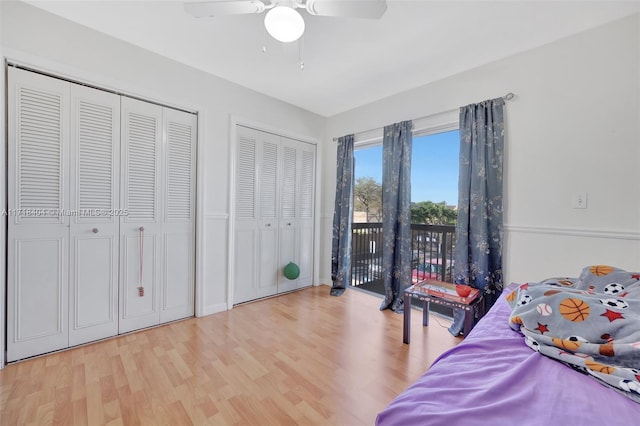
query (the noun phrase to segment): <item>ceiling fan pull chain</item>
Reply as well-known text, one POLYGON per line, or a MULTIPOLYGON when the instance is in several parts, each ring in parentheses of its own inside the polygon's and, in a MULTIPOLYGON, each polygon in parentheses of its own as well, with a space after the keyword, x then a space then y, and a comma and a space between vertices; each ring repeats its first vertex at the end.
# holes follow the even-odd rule
POLYGON ((299 46, 299 51, 300 67, 301 71, 304 71, 304 37, 303 35, 300 39, 299 46))
POLYGON ((266 41, 266 27, 263 26, 263 41, 262 52, 265 53, 267 52, 266 41))
POLYGON ((139 227, 138 232, 139 230, 139 280, 138 293, 139 297, 144 297, 143 271, 144 257, 144 227, 139 227))

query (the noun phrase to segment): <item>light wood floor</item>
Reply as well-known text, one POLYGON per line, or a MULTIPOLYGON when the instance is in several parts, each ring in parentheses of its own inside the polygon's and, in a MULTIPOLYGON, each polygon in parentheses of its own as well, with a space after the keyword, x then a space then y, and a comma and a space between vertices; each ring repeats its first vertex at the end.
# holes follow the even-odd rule
POLYGON ((426 371, 437 355, 460 342, 447 332, 448 323, 440 318, 432 319, 429 327, 422 327, 420 312, 412 314, 412 344, 402 345, 402 315, 378 310, 381 299, 352 289, 339 298, 329 296, 329 287, 321 286, 237 307, 232 310, 202 318, 194 318, 13 364, 0 371, 0 425, 86 424, 91 425, 186 425, 190 424, 243 425, 372 425, 377 414, 399 393, 426 371))

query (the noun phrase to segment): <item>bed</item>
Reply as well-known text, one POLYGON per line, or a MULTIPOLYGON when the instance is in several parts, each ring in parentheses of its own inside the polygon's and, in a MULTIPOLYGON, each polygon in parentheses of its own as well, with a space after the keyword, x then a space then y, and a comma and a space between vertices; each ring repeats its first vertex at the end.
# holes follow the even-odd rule
MULTIPOLYGON (((516 310, 550 315, 537 307, 545 303, 531 303, 529 285, 511 284, 502 294, 496 303, 478 323, 462 343, 441 355, 427 372, 389 404, 377 417, 376 425, 465 425, 625 425, 640 424, 640 393, 626 393, 605 384, 584 368, 570 366, 541 353, 535 343, 527 340, 518 327, 529 314, 513 315, 516 310)), ((552 279, 539 284, 558 287, 588 297, 599 295, 593 294, 594 286, 584 282, 585 276, 592 275, 599 280, 596 290, 602 290, 606 283, 601 275, 590 274, 593 267, 586 267, 578 278, 552 279)), ((640 333, 640 316, 636 316, 624 325, 635 341, 636 354, 631 358, 636 365, 640 362, 640 340, 635 333, 640 333)), ((628 273, 637 292, 624 300, 640 309, 640 275, 628 273)), ((607 320, 593 307, 591 319, 607 320)), ((597 299, 600 304, 615 297, 608 293, 606 297, 597 299)), ((636 373, 636 385, 640 380, 640 370, 624 369, 636 373)), ((618 300, 629 293, 617 293, 618 300)), ((623 270, 612 267, 615 274, 623 270)), ((622 320, 611 323, 623 324, 622 320)), ((633 342, 628 347, 633 349, 633 342)))

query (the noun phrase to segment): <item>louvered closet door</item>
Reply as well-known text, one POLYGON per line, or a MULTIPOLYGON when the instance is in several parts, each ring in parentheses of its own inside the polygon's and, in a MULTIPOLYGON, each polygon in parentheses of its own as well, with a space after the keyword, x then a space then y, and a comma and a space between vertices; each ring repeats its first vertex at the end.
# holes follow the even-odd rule
POLYGON ((119 198, 120 97, 111 93, 72 84, 71 93, 70 196, 70 207, 73 214, 70 218, 69 307, 69 342, 71 346, 116 335, 118 331, 118 286, 119 198))
POLYGON ((297 287, 300 288, 312 285, 313 279, 314 230, 315 188, 315 178, 316 146, 311 144, 300 142, 298 146, 298 161, 299 165, 298 170, 299 175, 298 184, 298 189, 299 199, 297 216, 298 220, 298 247, 297 251, 300 270, 300 275, 297 281, 297 287))
POLYGON ((67 347, 68 343, 68 290, 67 273, 68 251, 68 217, 61 214, 68 206, 68 177, 64 166, 67 161, 69 130, 68 109, 70 84, 26 71, 8 68, 8 197, 7 300, 7 360, 11 361, 67 347))
POLYGON ((297 148, 298 142, 287 138, 282 138, 281 187, 280 213, 279 258, 278 273, 279 279, 278 292, 290 291, 297 288, 297 279, 290 280, 283 276, 283 268, 290 262, 298 263, 297 243, 298 237, 297 208, 299 201, 297 190, 297 182, 299 175, 297 157, 298 153, 297 148))
POLYGON ((128 98, 121 98, 121 208, 129 214, 120 218, 120 265, 119 332, 121 333, 159 324, 160 280, 162 252, 162 222, 160 182, 161 151, 162 107, 128 98))
POLYGON ((258 177, 257 172, 257 155, 260 132, 243 126, 236 126, 237 134, 235 158, 235 213, 234 258, 234 283, 233 304, 241 303, 258 298, 257 284, 258 273, 257 260, 257 219, 258 215, 257 188, 258 177))
POLYGON ((194 298, 195 242, 194 238, 195 222, 195 165, 197 121, 196 115, 167 108, 164 108, 163 114, 164 122, 163 126, 165 138, 164 165, 164 222, 163 251, 164 255, 162 280, 160 318, 162 323, 194 315, 194 298))
POLYGON ((260 132, 260 141, 258 153, 258 190, 259 194, 258 233, 258 297, 269 296, 278 293, 278 201, 280 172, 279 168, 280 150, 280 137, 270 133, 260 132))

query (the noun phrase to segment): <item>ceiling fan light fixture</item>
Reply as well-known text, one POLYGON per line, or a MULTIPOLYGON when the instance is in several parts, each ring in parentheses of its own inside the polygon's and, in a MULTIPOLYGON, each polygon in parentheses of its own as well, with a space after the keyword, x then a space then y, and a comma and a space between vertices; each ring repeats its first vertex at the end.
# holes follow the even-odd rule
POLYGON ((284 6, 276 6, 268 11, 264 20, 265 28, 270 35, 277 40, 283 42, 292 42, 301 37, 305 29, 305 23, 303 18, 297 11, 290 7, 284 6))

